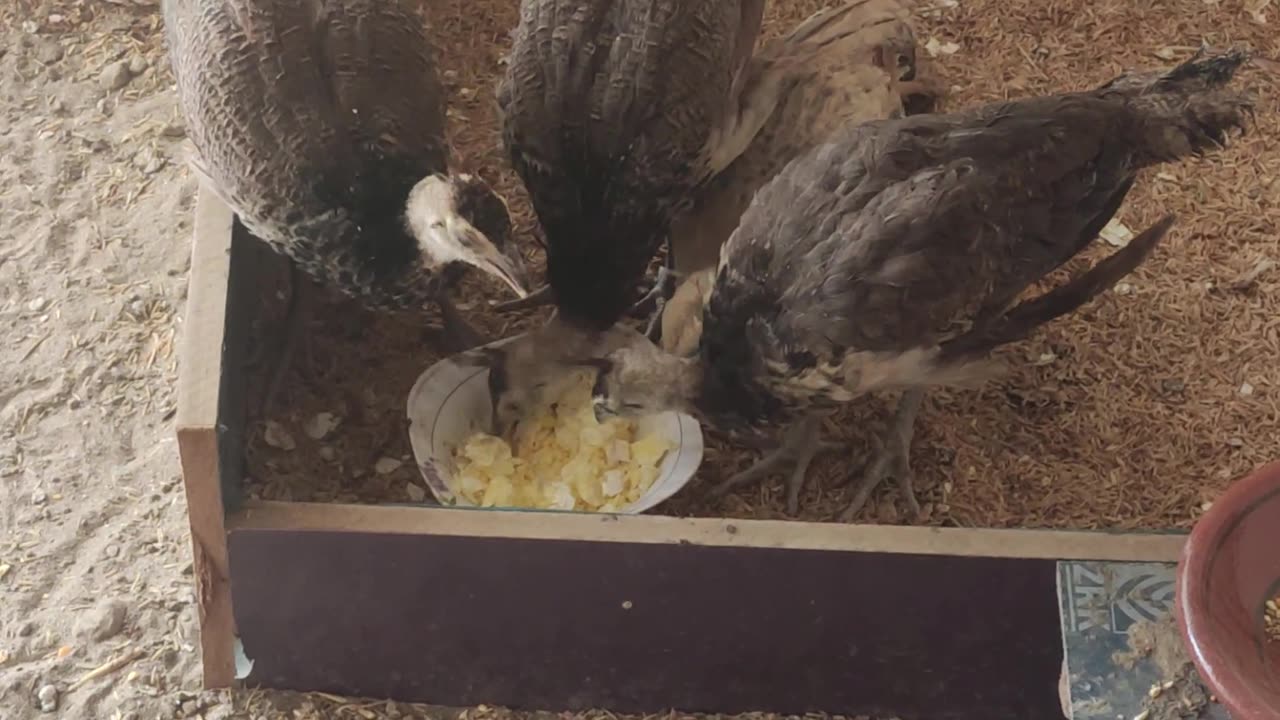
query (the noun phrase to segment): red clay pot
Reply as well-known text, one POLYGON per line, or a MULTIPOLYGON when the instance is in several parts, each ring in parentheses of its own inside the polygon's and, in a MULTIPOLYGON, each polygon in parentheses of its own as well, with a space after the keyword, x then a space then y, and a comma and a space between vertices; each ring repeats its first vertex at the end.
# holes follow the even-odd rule
POLYGON ((1228 709, 1234 720, 1280 720, 1280 642, 1268 642, 1263 627, 1265 600, 1280 596, 1280 461, 1264 467, 1232 485, 1194 526, 1179 562, 1176 611, 1183 638, 1207 686, 1228 709))

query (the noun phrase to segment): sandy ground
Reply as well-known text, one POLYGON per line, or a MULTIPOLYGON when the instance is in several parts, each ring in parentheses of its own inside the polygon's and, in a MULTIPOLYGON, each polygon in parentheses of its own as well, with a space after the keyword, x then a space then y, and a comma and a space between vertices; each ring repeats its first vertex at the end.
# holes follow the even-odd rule
MULTIPOLYGON (((0 313, 11 329, 0 353, 0 720, 53 717, 107 720, 195 717, 311 718, 486 717, 507 715, 493 710, 450 711, 279 694, 198 694, 199 666, 185 510, 171 422, 176 374, 175 338, 181 331, 195 184, 182 164, 182 131, 163 58, 158 13, 153 0, 9 0, 0 11, 0 313)), ((1206 352, 1176 359, 1177 371, 1153 368, 1120 390, 1120 403, 1164 390, 1185 403, 1244 402, 1196 418, 1191 435, 1216 422, 1233 438, 1226 475, 1205 478, 1213 486, 1267 453, 1251 441, 1276 429, 1272 392, 1277 313, 1266 293, 1214 296, 1206 289, 1196 311, 1225 326, 1198 346, 1206 352), (1244 362, 1229 359, 1232 331, 1262 333, 1244 362), (1220 353, 1223 370, 1209 372, 1197 357, 1220 353), (1245 380, 1256 390, 1243 401, 1238 390, 1245 380)), ((1280 9, 1266 30, 1236 1, 1179 0, 1166 7, 1101 16, 1121 29, 1093 36, 1082 29, 1061 68, 1093 68, 1070 83, 1104 78, 1123 62, 1150 62, 1160 47, 1194 45, 1212 23, 1214 41, 1244 40, 1257 47, 1280 22, 1280 9), (1124 48, 1123 57, 1096 61, 1078 48, 1085 41, 1124 48), (1138 15, 1157 17, 1158 33, 1137 28, 1138 15)), ((1199 250, 1175 269, 1183 280, 1196 274, 1183 265, 1204 262, 1203 278, 1234 278, 1276 250, 1277 158, 1259 151, 1231 162, 1249 172, 1249 183, 1215 191, 1199 170, 1179 170, 1187 185, 1147 192, 1158 198, 1189 190, 1224 208, 1253 212, 1231 221, 1239 232, 1213 242, 1188 231, 1171 248, 1185 251, 1196 237, 1199 250)), ((958 71, 972 97, 996 97, 1006 82, 1015 94, 1052 86, 1044 68, 1066 45, 1023 37, 1028 64, 1002 78, 972 80, 982 60, 991 61, 999 34, 1023 22, 1058 23, 1060 33, 1076 32, 1051 2, 1043 12, 984 10, 979 2, 931 20, 941 40, 963 43, 951 63, 978 58, 958 71), (986 12, 998 29, 978 21, 986 12)), ((463 13, 458 0, 440 4, 455 45, 487 44, 487 78, 496 72, 515 3, 463 13)), ((985 437, 1022 422, 1020 413, 1065 412, 1081 400, 1083 378, 1071 374, 1061 385, 1008 401, 1022 409, 970 434, 985 437)), ((488 120, 469 123, 459 114, 458 142, 486 144, 470 161, 510 191, 488 120)), ((461 67, 449 82, 462 102, 459 112, 487 116, 488 81, 461 67)), ((1190 520, 1203 498, 1183 492, 1160 517, 1178 525, 1190 520)), ((1167 455, 1145 450, 1165 467, 1198 455, 1220 457, 1224 450, 1192 447, 1167 455)), ((356 464, 366 468, 384 452, 403 451, 394 426, 380 427, 385 443, 356 464)), ((1079 342, 1045 340, 1030 351, 1038 357, 1055 346, 1063 358, 1080 351, 1079 342)), ((1152 439, 1141 431, 1142 415, 1117 420, 1116 437, 1138 431, 1137 445, 1152 439)), ((1040 483, 1039 466, 1024 456, 1001 477, 1026 472, 1040 483)), ((963 478, 1010 459, 996 453, 966 467, 963 478)), ((1142 321, 1146 331, 1177 325, 1162 310, 1142 321)), ((297 396, 296 420, 327 406, 297 396)), ((1083 452, 1070 458, 1085 474, 1102 472, 1083 452)), ((1167 354, 1188 336, 1178 329, 1158 349, 1167 354)), ((1122 322, 1107 326, 1110 337, 1133 334, 1122 322)), ((803 16, 817 4, 798 2, 788 16, 803 16)), ((505 321, 489 318, 486 328, 497 333, 505 321)), ((941 483, 935 483, 935 507, 943 503, 941 483)), ((392 385, 387 408, 401 402, 392 385)), ((1154 214, 1146 205, 1134 222, 1154 214)), ((1121 492, 1113 504, 1132 501, 1121 492)))

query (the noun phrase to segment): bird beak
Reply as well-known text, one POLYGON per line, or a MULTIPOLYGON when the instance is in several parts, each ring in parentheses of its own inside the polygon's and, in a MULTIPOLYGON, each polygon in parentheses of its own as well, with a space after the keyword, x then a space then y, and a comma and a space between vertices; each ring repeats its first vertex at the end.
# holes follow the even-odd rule
MULTIPOLYGON (((479 236, 471 245, 477 249, 476 266, 501 280, 514 291, 518 298, 522 299, 528 296, 528 276, 522 259, 513 244, 508 255, 502 252, 486 238, 479 236)), ((478 231, 472 231, 479 235, 478 231)))
POLYGON ((593 412, 597 423, 604 423, 611 415, 601 402, 593 402, 593 412))

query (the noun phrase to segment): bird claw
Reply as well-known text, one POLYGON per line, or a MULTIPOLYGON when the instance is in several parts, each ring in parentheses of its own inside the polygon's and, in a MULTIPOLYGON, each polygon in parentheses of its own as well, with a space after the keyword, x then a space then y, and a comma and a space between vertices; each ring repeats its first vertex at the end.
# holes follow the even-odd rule
POLYGON ((873 492, 888 477, 895 478, 913 517, 919 516, 921 509, 914 491, 914 473, 910 466, 909 443, 903 443, 896 437, 887 444, 881 442, 880 446, 859 482, 853 499, 848 507, 839 516, 840 522, 851 522, 865 505, 873 492))
POLYGON ((745 470, 732 476, 711 490, 712 498, 720 498, 736 487, 764 478, 781 465, 791 461, 794 465, 787 483, 787 511, 791 516, 799 512, 799 498, 807 481, 810 464, 817 455, 834 451, 847 449, 843 443, 822 441, 818 439, 821 421, 817 418, 807 418, 789 428, 782 443, 773 450, 768 452, 757 462, 745 470))

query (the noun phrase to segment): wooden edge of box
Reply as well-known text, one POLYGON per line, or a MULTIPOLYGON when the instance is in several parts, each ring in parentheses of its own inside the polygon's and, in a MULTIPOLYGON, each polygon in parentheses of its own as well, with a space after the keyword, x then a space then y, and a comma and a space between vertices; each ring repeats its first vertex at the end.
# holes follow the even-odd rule
POLYGON ((650 544, 655 543, 884 553, 1019 558, 1176 562, 1185 540, 1185 533, 1165 533, 959 528, 869 525, 793 521, 684 518, 653 515, 615 515, 507 510, 467 510, 451 508, 249 501, 240 512, 227 516, 229 529, 315 530, 372 533, 426 534, 476 537, 650 544))
POLYGON ((193 566, 197 588, 204 682, 206 688, 229 687, 235 678, 234 645, 235 632, 231 601, 225 519, 218 451, 218 419, 227 301, 227 285, 230 271, 233 213, 215 194, 202 187, 197 198, 188 296, 180 346, 176 422, 177 438, 192 536, 193 566))

